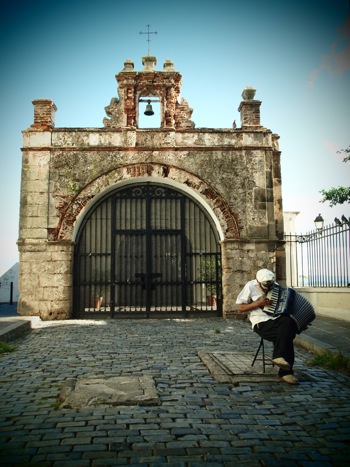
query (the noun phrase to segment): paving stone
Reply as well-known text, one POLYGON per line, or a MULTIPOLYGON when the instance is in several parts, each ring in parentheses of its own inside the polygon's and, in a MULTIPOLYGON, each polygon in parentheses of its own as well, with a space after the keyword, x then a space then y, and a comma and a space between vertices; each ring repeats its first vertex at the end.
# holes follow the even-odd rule
MULTIPOLYGON (((258 343, 247 323, 212 318, 207 320, 140 320, 106 321, 104 326, 55 323, 36 330, 16 341, 17 350, 13 354, 0 356, 0 431, 6 440, 25 450, 22 457, 16 452, 9 454, 7 442, 0 444, 1 462, 36 465, 147 465, 194 466, 198 464, 247 466, 262 465, 345 465, 349 457, 350 421, 350 378, 335 372, 305 366, 308 355, 305 350, 296 349, 296 369, 306 376, 297 387, 276 382, 276 372, 270 382, 265 379, 228 382, 218 381, 199 357, 199 353, 230 355, 230 368, 235 368, 235 355, 243 354, 250 363, 258 343), (126 376, 149 377, 154 383, 160 402, 158 406, 124 406, 59 409, 57 403, 61 387, 67 379, 109 378, 126 376), (213 329, 220 329, 220 334, 213 333, 213 329)), ((261 368, 252 368, 260 376, 261 368)))
POLYGON ((74 453, 69 451, 69 453, 65 452, 57 452, 49 454, 46 455, 47 462, 48 461, 52 461, 57 462, 64 461, 68 461, 72 462, 81 459, 81 453, 74 453))

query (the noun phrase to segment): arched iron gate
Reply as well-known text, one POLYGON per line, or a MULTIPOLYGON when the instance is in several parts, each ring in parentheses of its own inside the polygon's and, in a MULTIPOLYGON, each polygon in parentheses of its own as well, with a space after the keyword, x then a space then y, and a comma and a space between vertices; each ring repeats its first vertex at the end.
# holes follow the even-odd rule
POLYGON ((222 315, 221 256, 218 233, 209 215, 195 200, 169 186, 147 183, 139 185, 130 185, 119 190, 101 201, 86 217, 77 236, 74 264, 74 316, 79 317, 118 317, 205 316, 222 315))

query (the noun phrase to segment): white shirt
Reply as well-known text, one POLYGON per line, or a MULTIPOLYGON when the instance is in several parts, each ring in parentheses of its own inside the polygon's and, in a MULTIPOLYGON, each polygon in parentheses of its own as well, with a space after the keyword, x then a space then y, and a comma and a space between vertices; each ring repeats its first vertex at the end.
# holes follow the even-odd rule
MULTIPOLYGON (((262 297, 266 295, 259 285, 258 281, 255 279, 246 283, 244 287, 237 297, 236 304, 249 304, 258 300, 262 297)), ((266 314, 259 306, 248 313, 248 317, 252 325, 252 329, 256 324, 272 319, 277 319, 278 317, 271 316, 266 314)))

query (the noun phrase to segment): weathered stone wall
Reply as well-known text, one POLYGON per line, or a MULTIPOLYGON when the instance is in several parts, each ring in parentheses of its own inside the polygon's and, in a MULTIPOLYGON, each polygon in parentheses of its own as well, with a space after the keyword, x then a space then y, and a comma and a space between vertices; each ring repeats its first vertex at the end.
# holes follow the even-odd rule
MULTIPOLYGON (((233 129, 194 129, 189 120, 191 112, 186 101, 177 106, 167 90, 167 102, 164 107, 171 106, 171 128, 167 128, 166 118, 161 129, 140 129, 124 123, 132 120, 134 113, 122 98, 117 105, 118 109, 105 124, 105 128, 54 128, 54 104, 48 100, 34 101, 34 124, 23 133, 23 159, 19 241, 20 261, 20 290, 19 313, 24 314, 38 314, 44 319, 63 319, 72 315, 72 307, 74 230, 92 202, 107 190, 117 187, 120 182, 148 177, 150 181, 170 180, 190 190, 212 209, 221 228, 223 280, 223 312, 227 316, 234 312, 236 296, 246 281, 253 277, 257 269, 267 267, 276 271, 280 282, 284 280, 284 260, 280 157, 277 135, 260 125, 260 101, 253 100, 254 94, 249 94, 240 106, 242 127, 233 129)), ((128 82, 122 75, 124 90, 136 76, 129 63, 128 82)), ((162 94, 161 79, 157 76, 158 90, 162 94)), ((176 71, 170 71, 176 75, 176 84, 180 80, 176 71)), ((169 66, 164 77, 169 80, 169 66)))
POLYGON ((72 242, 56 242, 32 240, 21 240, 18 242, 20 254, 20 265, 19 288, 21 293, 19 304, 19 313, 25 315, 39 315, 43 320, 56 319, 65 319, 71 316, 72 308, 72 285, 73 279, 72 275, 73 247, 72 242))

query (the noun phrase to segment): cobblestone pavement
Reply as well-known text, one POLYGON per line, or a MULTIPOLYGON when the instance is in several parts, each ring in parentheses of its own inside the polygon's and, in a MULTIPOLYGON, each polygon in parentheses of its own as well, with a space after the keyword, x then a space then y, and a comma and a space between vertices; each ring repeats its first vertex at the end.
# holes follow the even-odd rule
MULTIPOLYGON (((14 342, 17 351, 0 356, 0 456, 0 465, 65 466, 153 465, 194 466, 205 463, 214 466, 310 466, 347 466, 350 452, 350 378, 338 373, 315 368, 307 368, 309 378, 296 387, 278 382, 241 383, 237 386, 216 381, 198 357, 198 352, 255 352, 259 339, 251 330, 247 322, 212 318, 207 320, 142 320, 49 322, 14 342), (117 406, 75 410, 57 408, 57 400, 61 387, 68 378, 104 376, 145 375, 153 377, 161 401, 159 406, 117 406)), ((309 353, 297 348, 296 367, 305 369, 309 353)))

